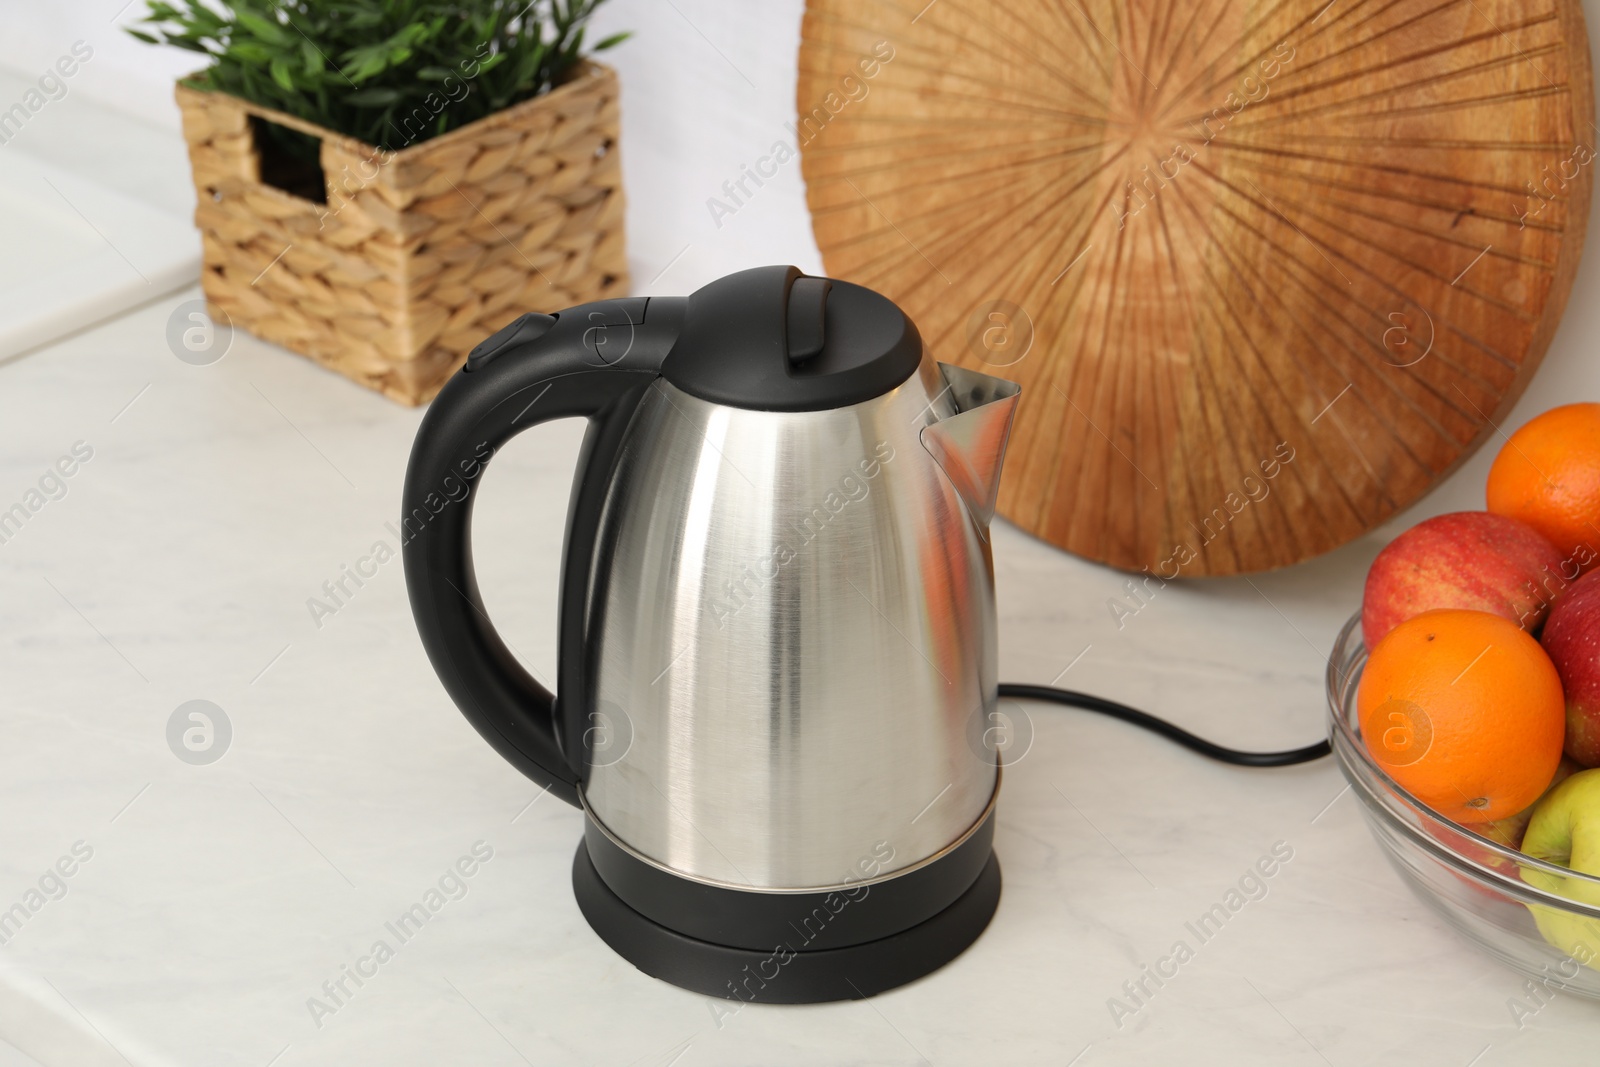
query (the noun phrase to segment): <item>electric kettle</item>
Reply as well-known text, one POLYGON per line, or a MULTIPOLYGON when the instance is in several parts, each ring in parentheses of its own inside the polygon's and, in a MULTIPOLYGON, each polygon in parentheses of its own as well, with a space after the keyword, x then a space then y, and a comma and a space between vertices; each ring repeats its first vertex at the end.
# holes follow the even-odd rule
POLYGON ((997 703, 997 639, 989 529, 1019 386, 930 358, 915 326, 893 302, 868 289, 778 265, 731 274, 684 298, 634 297, 521 317, 480 344, 430 407, 415 442, 404 485, 404 561, 410 600, 424 646, 447 691, 473 726, 518 770, 585 813, 572 875, 580 910, 605 943, 646 973, 695 991, 736 1000, 797 1003, 861 997, 916 979, 951 960, 981 934, 999 902, 1001 873, 991 848, 1000 768, 988 735, 997 703), (497 448, 522 429, 572 415, 590 420, 568 509, 560 594, 557 693, 551 694, 522 668, 489 622, 474 574, 470 537, 473 490, 497 448))

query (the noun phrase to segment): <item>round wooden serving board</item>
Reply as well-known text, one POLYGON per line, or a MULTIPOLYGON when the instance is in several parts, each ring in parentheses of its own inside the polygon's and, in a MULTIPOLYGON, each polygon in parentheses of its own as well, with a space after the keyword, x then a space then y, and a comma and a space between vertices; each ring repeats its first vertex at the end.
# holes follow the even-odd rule
POLYGON ((1596 134, 1586 29, 1577 0, 807 0, 800 60, 798 137, 816 236, 830 274, 884 291, 912 315, 937 358, 1020 381, 1025 388, 999 497, 1003 516, 1074 554, 1165 577, 1246 573, 1290 564, 1346 543, 1415 501, 1494 433, 1546 350, 1572 285, 1586 229, 1596 134))

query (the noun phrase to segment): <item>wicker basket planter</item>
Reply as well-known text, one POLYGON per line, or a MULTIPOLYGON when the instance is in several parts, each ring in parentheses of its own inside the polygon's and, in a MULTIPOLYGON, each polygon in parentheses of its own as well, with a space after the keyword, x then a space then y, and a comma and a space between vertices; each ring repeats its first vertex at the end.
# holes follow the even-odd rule
POLYGON ((618 84, 611 68, 586 60, 561 87, 431 140, 389 153, 290 116, 225 94, 177 88, 197 193, 196 222, 203 239, 203 289, 209 304, 238 327, 304 355, 398 401, 417 405, 432 397, 478 341, 523 311, 554 311, 576 303, 624 295, 628 287, 618 141, 618 84), (319 137, 327 203, 317 203, 264 182, 251 117, 319 137))

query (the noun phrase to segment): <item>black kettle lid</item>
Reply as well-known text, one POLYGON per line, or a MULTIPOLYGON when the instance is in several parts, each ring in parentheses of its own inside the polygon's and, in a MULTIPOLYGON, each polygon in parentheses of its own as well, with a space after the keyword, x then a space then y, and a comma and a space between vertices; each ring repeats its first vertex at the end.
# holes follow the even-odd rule
POLYGON ((769 266, 734 273, 702 287, 688 298, 681 330, 661 368, 662 377, 684 392, 716 403, 743 408, 776 411, 810 411, 844 407, 875 398, 903 383, 915 372, 922 356, 922 341, 914 324, 891 300, 867 288, 836 280, 807 276, 793 266, 769 266))

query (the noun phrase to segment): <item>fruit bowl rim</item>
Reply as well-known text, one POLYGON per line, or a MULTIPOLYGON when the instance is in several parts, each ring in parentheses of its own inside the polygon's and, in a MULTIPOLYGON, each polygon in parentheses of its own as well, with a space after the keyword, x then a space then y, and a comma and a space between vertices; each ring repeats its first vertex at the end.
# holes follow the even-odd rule
POLYGON ((1477 846, 1514 864, 1593 888, 1600 899, 1600 877, 1544 861, 1494 841, 1433 811, 1380 768, 1371 758, 1357 729, 1351 724, 1354 698, 1368 656, 1360 629, 1361 611, 1357 611, 1343 626, 1328 657, 1326 675, 1330 744, 1345 778, 1371 811, 1377 812, 1415 844, 1463 874, 1528 903, 1534 903, 1600 919, 1600 907, 1531 885, 1515 875, 1487 866, 1424 831, 1423 826, 1432 823, 1469 838, 1477 846))

